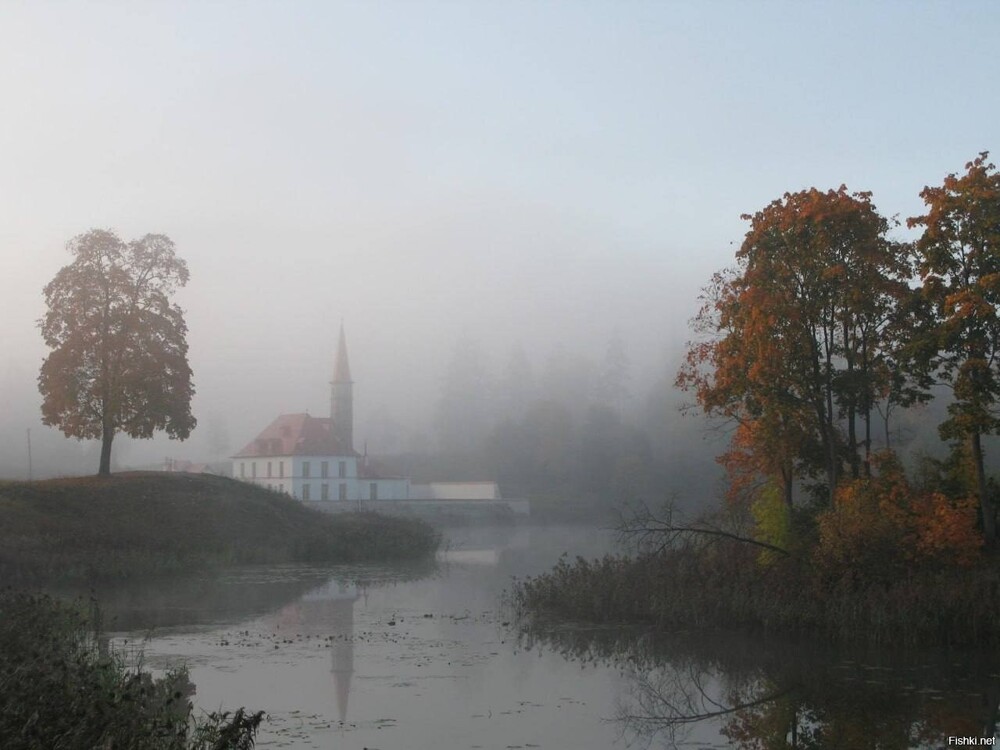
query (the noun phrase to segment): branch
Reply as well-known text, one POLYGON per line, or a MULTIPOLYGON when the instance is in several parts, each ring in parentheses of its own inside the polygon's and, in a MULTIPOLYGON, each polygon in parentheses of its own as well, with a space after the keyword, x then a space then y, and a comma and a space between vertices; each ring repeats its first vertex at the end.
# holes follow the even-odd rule
POLYGON ((791 558, 792 552, 772 544, 724 530, 718 527, 705 524, 699 525, 688 525, 675 522, 673 518, 675 512, 672 506, 668 505, 665 510, 665 517, 656 516, 647 506, 641 505, 628 519, 623 515, 617 528, 618 535, 624 540, 632 539, 637 541, 640 546, 651 546, 656 553, 664 551, 679 539, 692 536, 706 536, 726 539, 759 547, 791 558))

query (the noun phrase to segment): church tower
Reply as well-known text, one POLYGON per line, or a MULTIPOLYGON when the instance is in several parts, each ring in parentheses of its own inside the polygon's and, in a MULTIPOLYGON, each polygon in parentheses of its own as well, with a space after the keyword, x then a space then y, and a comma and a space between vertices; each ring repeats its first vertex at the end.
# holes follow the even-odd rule
POLYGON ((345 452, 353 452, 353 397, 352 390, 353 384, 351 378, 343 323, 341 323, 338 346, 331 387, 331 416, 333 434, 345 452))

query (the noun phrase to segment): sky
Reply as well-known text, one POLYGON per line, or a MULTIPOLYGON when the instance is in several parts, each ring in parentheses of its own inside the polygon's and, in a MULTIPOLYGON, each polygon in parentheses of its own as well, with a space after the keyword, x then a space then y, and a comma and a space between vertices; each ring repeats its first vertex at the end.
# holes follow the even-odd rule
POLYGON ((65 243, 93 227, 110 228, 127 240, 150 232, 170 235, 191 270, 191 283, 176 296, 186 312, 200 426, 188 444, 153 443, 123 448, 130 459, 206 456, 211 431, 237 450, 281 412, 326 413, 337 330, 344 323, 355 384, 356 435, 379 414, 419 428, 430 420, 450 354, 460 339, 475 339, 498 369, 518 346, 539 362, 555 347, 600 357, 611 335, 623 336, 639 379, 651 383, 677 365, 700 289, 713 272, 729 265, 747 227, 740 217, 789 192, 810 187, 870 190, 881 212, 903 218, 921 213, 919 193, 985 150, 999 149, 1000 5, 993 2, 294 2, 8 2, 0 4, 0 331, 5 348, 0 368, 0 476, 24 475, 26 430, 31 429, 39 461, 58 452, 54 429, 41 426, 36 376, 46 351, 35 322, 45 313, 41 289, 70 258, 65 243))

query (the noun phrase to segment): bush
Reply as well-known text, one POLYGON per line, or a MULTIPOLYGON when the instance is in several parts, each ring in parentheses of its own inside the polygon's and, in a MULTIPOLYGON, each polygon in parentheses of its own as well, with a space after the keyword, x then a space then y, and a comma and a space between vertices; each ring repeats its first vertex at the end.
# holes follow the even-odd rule
POLYGON ((889 455, 880 459, 880 472, 876 478, 855 480, 841 486, 835 494, 833 506, 818 515, 819 542, 813 555, 819 571, 829 582, 847 576, 857 581, 874 581, 895 579, 921 569, 974 566, 981 558, 982 538, 976 527, 976 509, 978 504, 974 498, 951 499, 938 492, 918 491, 911 486, 898 463, 889 455))
POLYGON ((97 619, 45 596, 28 595, 8 589, 0 593, 0 680, 4 698, 0 712, 0 745, 7 750, 82 750, 126 748, 130 750, 251 750, 263 713, 248 714, 241 708, 233 714, 211 714, 196 720, 188 697, 194 690, 185 670, 173 671, 158 680, 138 667, 128 667, 121 656, 111 651, 95 626, 97 619))

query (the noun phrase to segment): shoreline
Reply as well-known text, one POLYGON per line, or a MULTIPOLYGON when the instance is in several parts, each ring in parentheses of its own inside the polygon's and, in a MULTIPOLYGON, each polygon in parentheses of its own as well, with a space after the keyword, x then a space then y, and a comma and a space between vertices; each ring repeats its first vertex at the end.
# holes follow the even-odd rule
POLYGON ((415 559, 432 555, 439 545, 439 534, 423 521, 366 513, 322 514, 278 493, 225 477, 177 473, 135 472, 102 477, 85 477, 0 484, 0 580, 10 583, 49 581, 103 581, 192 572, 199 569, 245 564, 379 562, 415 559))

